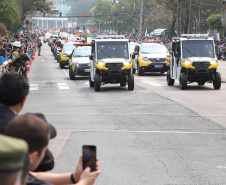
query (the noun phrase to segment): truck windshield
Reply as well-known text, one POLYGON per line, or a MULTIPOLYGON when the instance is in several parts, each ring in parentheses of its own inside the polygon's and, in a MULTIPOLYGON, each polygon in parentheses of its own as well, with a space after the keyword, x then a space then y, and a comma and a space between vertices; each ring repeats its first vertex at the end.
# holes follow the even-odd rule
POLYGON ((104 42, 98 42, 97 45, 97 59, 112 58, 124 58, 128 59, 129 57, 128 46, 128 42, 124 41, 110 41, 106 42, 106 41, 104 42))
POLYGON ((184 41, 182 42, 182 46, 183 58, 196 57, 206 57, 215 58, 214 51, 214 46, 213 41, 209 40, 187 40, 189 41, 184 41))

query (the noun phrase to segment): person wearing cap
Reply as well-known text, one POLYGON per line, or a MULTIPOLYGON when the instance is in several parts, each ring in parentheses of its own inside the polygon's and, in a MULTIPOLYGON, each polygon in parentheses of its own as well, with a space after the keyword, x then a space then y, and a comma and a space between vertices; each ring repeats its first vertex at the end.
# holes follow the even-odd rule
POLYGON ((23 173, 26 167, 26 165, 29 166, 26 162, 28 150, 28 146, 26 142, 24 140, 7 136, 0 134, 0 141, 1 145, 0 150, 0 185, 20 185, 23 183, 24 179, 23 173))
POLYGON ((19 73, 20 72, 20 68, 22 64, 21 57, 21 43, 19 42, 14 42, 13 45, 13 49, 12 53, 10 57, 9 64, 10 65, 9 69, 11 72, 15 72, 19 73))
MULTIPOLYGON (((44 154, 47 149, 49 140, 51 137, 55 136, 55 132, 50 124, 47 123, 44 115, 40 113, 30 113, 18 116, 12 119, 7 126, 5 133, 6 135, 18 138, 23 139, 28 142, 29 150, 30 164, 31 166, 30 171, 34 171, 37 167, 44 156, 44 154)), ((56 185, 75 184, 77 180, 77 185, 92 185, 95 181, 98 176, 101 172, 97 167, 97 171, 91 172, 89 167, 82 171, 82 158, 80 157, 79 163, 76 169, 76 173, 68 173, 58 174, 45 172, 35 173, 29 173, 29 183, 26 185, 48 185, 51 183, 56 185)))
MULTIPOLYGON (((5 129, 10 120, 14 118, 22 109, 29 93, 29 84, 26 78, 23 76, 16 73, 6 73, 1 77, 0 82, 0 134, 3 134, 5 131, 5 129)), ((46 155, 39 168, 40 171, 47 171, 53 169, 54 165, 54 158, 52 154, 49 150, 47 150, 46 155)))

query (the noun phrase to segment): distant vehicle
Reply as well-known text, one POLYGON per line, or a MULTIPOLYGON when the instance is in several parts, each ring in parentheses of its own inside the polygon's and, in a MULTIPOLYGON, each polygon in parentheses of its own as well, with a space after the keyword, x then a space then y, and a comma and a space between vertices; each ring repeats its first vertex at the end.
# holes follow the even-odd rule
POLYGON ((142 76, 145 72, 159 72, 163 73, 167 71, 169 68, 166 64, 166 58, 169 53, 167 49, 164 45, 156 43, 142 43, 141 45, 137 45, 134 50, 133 54, 132 54, 134 59, 132 59, 132 72, 134 73, 137 71, 138 76, 142 76))
POLYGON ((91 54, 91 44, 83 43, 74 43, 75 48, 72 53, 71 55, 71 59, 69 61, 69 74, 70 80, 75 80, 77 75, 82 76, 88 76, 90 71, 90 62, 89 57, 91 54))
POLYGON ((80 38, 78 37, 71 36, 68 38, 69 39, 65 41, 67 42, 81 42, 80 38))
POLYGON ((55 30, 50 30, 50 32, 54 38, 58 38, 58 32, 55 30))
POLYGON ((128 39, 96 39, 91 42, 92 48, 92 52, 90 58, 90 72, 89 81, 90 87, 94 87, 95 91, 100 91, 101 85, 108 84, 120 84, 120 86, 126 86, 128 83, 128 90, 134 90, 134 77, 131 73, 131 69, 132 65, 129 53, 128 43, 129 45, 128 39))
POLYGON ((65 65, 69 65, 69 60, 73 50, 75 47, 73 42, 69 42, 67 43, 63 46, 63 47, 62 51, 59 56, 58 58, 59 66, 62 70, 63 69, 65 65))
POLYGON ((68 33, 64 32, 61 32, 59 35, 61 39, 68 39, 69 36, 68 33))
POLYGON ((49 40, 52 35, 51 33, 46 33, 43 38, 43 42, 45 43, 49 41, 49 40))
POLYGON ((187 88, 187 84, 195 82, 199 85, 203 85, 207 82, 213 84, 214 89, 220 89, 221 85, 221 76, 217 69, 219 64, 216 55, 215 48, 214 39, 204 34, 182 34, 183 38, 174 38, 172 41, 172 46, 170 62, 170 69, 167 73, 167 84, 170 86, 174 85, 174 81, 177 80, 179 81, 180 87, 183 90, 187 88))
POLYGON ((158 39, 162 38, 167 39, 171 39, 173 37, 178 37, 178 34, 174 31, 173 35, 172 33, 171 35, 171 30, 167 29, 164 29, 161 28, 153 30, 153 32, 151 32, 151 37, 155 39, 158 38, 158 39))

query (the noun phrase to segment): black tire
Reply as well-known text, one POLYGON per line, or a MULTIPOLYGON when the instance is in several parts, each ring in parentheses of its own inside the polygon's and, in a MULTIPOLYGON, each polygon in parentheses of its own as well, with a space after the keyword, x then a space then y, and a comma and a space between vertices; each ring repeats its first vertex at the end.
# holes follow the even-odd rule
POLYGON ((183 73, 181 73, 180 78, 180 88, 181 90, 185 90, 187 87, 187 74, 183 73))
POLYGON ((167 74, 167 82, 168 86, 173 86, 175 82, 175 80, 170 77, 170 71, 168 69, 167 74))
POLYGON ((122 81, 121 83, 120 81, 120 86, 125 87, 126 85, 126 81, 122 81))
POLYGON ((143 71, 140 69, 139 64, 138 62, 137 65, 137 72, 138 76, 142 76, 143 75, 143 71))
POLYGON ((59 67, 62 69, 64 69, 64 64, 60 61, 58 59, 59 65, 59 67))
POLYGON ((100 79, 100 75, 96 74, 94 77, 94 88, 96 92, 99 91, 100 91, 101 82, 100 79))
POLYGON ((215 77, 215 79, 213 81, 213 85, 214 89, 219 90, 221 87, 221 76, 219 72, 216 72, 215 77))
POLYGON ((90 87, 94 87, 94 83, 91 79, 91 74, 89 74, 89 83, 90 87))
POLYGON ((75 76, 73 75, 72 74, 70 68, 69 69, 69 74, 70 80, 75 80, 75 76))
POLYGON ((134 90, 134 76, 133 75, 129 75, 128 86, 128 90, 132 90, 130 91, 134 90))

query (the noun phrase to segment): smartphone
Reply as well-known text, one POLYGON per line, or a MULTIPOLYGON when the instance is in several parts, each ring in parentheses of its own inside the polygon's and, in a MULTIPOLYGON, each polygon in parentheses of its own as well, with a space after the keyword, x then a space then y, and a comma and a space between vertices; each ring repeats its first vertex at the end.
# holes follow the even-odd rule
POLYGON ((83 171, 86 167, 90 167, 91 169, 91 171, 96 171, 96 146, 92 145, 83 145, 82 148, 83 164, 83 171))

